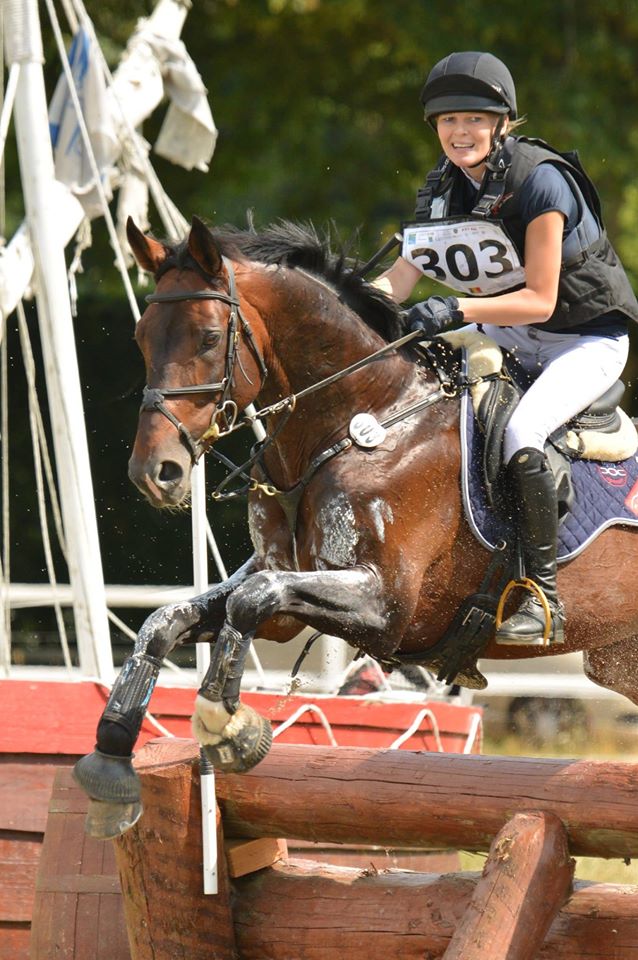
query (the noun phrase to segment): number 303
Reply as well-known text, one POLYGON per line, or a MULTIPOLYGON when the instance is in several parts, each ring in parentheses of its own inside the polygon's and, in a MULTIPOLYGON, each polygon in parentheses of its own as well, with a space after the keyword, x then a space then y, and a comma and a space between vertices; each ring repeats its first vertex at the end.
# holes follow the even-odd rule
MULTIPOLYGON (((449 274, 461 281, 473 281, 478 279, 480 275, 478 260, 473 248, 465 244, 455 243, 445 249, 445 261, 449 274)), ((487 263, 482 274, 489 278, 498 277, 514 269, 512 262, 506 255, 508 251, 504 244, 494 239, 487 239, 479 242, 479 251, 487 256, 487 263), (489 264, 499 267, 495 270, 486 269, 489 264)), ((423 272, 433 274, 434 278, 444 282, 447 273, 440 264, 439 254, 434 248, 423 247, 415 249, 412 253, 412 259, 423 272)))

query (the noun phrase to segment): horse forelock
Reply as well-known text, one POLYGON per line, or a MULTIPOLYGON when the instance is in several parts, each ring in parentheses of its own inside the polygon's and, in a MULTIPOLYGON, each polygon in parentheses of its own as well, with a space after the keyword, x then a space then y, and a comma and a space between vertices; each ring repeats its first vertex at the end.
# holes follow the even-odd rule
MULTIPOLYGON (((346 244, 338 240, 338 250, 333 250, 333 237, 328 230, 321 236, 312 223, 297 223, 283 220, 259 229, 241 229, 231 225, 209 228, 217 247, 223 255, 237 262, 254 261, 267 265, 278 265, 294 269, 298 268, 331 284, 343 302, 362 318, 366 324, 388 341, 396 339, 402 334, 398 306, 381 291, 359 276, 357 272, 360 261, 350 253, 356 238, 346 244)), ((159 269, 156 280, 172 268, 200 270, 188 251, 187 240, 171 246, 169 255, 159 269)))

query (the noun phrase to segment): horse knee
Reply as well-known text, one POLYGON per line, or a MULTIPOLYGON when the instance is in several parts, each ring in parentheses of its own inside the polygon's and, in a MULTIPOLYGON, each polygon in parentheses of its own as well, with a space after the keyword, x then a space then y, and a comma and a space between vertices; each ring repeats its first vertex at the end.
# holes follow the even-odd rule
POLYGON ((266 572, 260 572, 251 576, 231 594, 228 600, 226 609, 227 621, 242 634, 246 634, 260 623, 274 615, 281 605, 282 597, 282 590, 276 579, 276 575, 266 572))
POLYGON ((202 622, 204 611, 196 601, 172 603, 153 612, 144 622, 138 634, 136 650, 144 653, 161 661, 177 646, 185 642, 190 636, 194 628, 202 622))

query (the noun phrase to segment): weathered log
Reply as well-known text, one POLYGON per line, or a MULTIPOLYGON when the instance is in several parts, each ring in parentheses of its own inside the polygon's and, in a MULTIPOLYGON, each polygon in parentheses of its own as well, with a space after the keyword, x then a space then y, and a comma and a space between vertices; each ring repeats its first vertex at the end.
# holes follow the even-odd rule
MULTIPOLYGON (((141 775, 146 813, 136 828, 117 843, 133 960, 204 960, 224 960, 234 954, 243 960, 339 960, 385 960, 389 957, 441 959, 473 898, 480 899, 480 876, 472 873, 439 875, 397 871, 364 870, 296 860, 284 861, 233 882, 232 921, 229 915, 228 887, 222 870, 220 899, 201 895, 201 854, 197 751, 191 742, 163 740, 142 749, 136 764, 141 775)), ((560 911, 536 956, 541 960, 633 960, 638 954, 638 886, 576 884, 575 892, 560 911)), ((291 748, 274 751, 285 760, 288 777, 279 777, 279 794, 288 792, 297 780, 306 776, 318 779, 312 760, 320 749, 314 747, 290 757, 291 748), (289 768, 293 759, 299 763, 293 776, 289 768)), ((332 811, 322 809, 323 796, 321 791, 307 802, 302 815, 310 822, 326 824, 332 811)), ((268 788, 268 778, 217 776, 219 792, 229 796, 229 781, 252 784, 255 791, 268 788)), ((387 829, 380 815, 372 823, 375 841, 387 829)), ((333 798, 337 805, 347 784, 333 782, 333 798)), ((565 857, 560 855, 556 869, 564 881, 565 857)), ((530 920, 527 906, 523 903, 519 917, 530 920)), ((461 768, 470 758, 456 759, 461 768)), ((404 816, 397 798, 397 816, 404 816)), ((481 957, 493 959, 485 949, 481 957)), ((352 776, 361 777, 351 765, 352 776)), ((384 786, 377 770, 378 786, 384 786)), ((428 755, 416 757, 427 763, 428 755)))
POLYGON ((574 863, 569 856, 564 825, 551 813, 519 813, 502 828, 493 843, 481 877, 463 916, 444 955, 444 960, 492 960, 535 960, 556 915, 571 893, 574 863))
POLYGON ((217 837, 218 857, 218 895, 208 896, 203 894, 201 798, 197 765, 193 763, 164 763, 162 748, 154 750, 155 765, 147 754, 142 780, 143 817, 134 827, 115 842, 116 856, 119 871, 132 960, 233 960, 236 956, 230 901, 230 892, 219 812, 217 837))
MULTIPOLYGON (((266 759, 246 774, 218 774, 217 790, 227 832, 233 836, 268 837, 398 847, 442 848, 487 851, 499 830, 515 813, 532 809, 554 813, 566 825, 570 854, 611 858, 638 857, 638 764, 582 760, 512 758, 350 748, 330 748, 275 744, 266 759)), ((140 771, 160 753, 167 762, 192 764, 199 754, 196 742, 175 739, 150 741, 139 754, 140 771)))
MULTIPOLYGON (((409 960, 438 960, 442 958, 480 883, 479 873, 424 874, 391 870, 377 873, 304 860, 288 860, 234 882, 233 908, 237 946, 241 960, 336 960, 387 960, 391 956, 409 960)), ((638 886, 576 883, 573 895, 561 909, 536 956, 540 960, 631 960, 638 956, 638 886)), ((480 956, 485 960, 500 956, 487 943, 480 956)), ((511 952, 510 958, 530 955, 511 952)))

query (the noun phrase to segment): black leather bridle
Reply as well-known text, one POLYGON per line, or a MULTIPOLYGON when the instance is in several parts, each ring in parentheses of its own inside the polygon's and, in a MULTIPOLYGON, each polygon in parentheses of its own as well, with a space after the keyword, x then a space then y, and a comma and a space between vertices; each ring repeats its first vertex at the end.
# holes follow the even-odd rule
POLYGON ((242 311, 238 297, 234 271, 231 263, 227 258, 221 257, 228 275, 228 292, 208 290, 194 291, 181 291, 149 294, 145 299, 148 304, 206 300, 218 300, 230 306, 230 314, 227 329, 227 340, 224 375, 222 380, 218 382, 164 388, 144 386, 141 411, 157 411, 164 415, 176 428, 182 440, 189 451, 193 464, 197 462, 211 443, 233 430, 238 414, 237 404, 230 396, 236 363, 241 361, 238 356, 238 346, 242 330, 258 362, 262 379, 262 387, 268 371, 249 324, 242 311), (195 439, 188 428, 172 413, 165 403, 167 397, 199 394, 203 393, 220 394, 212 414, 210 424, 199 439, 195 439))

